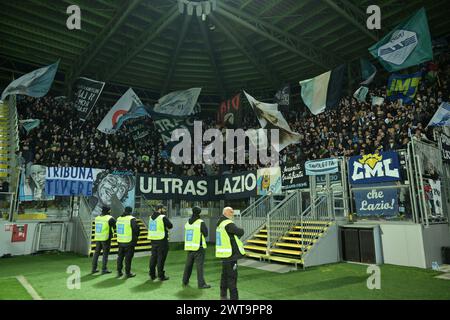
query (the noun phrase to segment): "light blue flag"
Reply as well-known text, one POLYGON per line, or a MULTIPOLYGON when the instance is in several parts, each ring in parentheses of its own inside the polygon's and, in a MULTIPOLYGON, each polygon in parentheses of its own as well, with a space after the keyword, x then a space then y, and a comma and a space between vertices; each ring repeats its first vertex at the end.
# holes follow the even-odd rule
POLYGON ((132 106, 132 108, 125 114, 118 119, 116 124, 114 125, 113 130, 119 130, 122 126, 127 120, 134 119, 146 116, 150 116, 148 109, 149 108, 144 105, 141 105, 137 106, 132 106))
POLYGON ((450 126, 450 104, 447 102, 442 102, 438 109, 431 120, 427 126, 450 126))
POLYGON ((11 82, 2 93, 1 100, 5 100, 8 95, 15 94, 21 94, 30 96, 35 97, 41 97, 45 96, 48 92, 53 82, 60 60, 57 61, 57 62, 51 65, 37 69, 29 73, 24 75, 17 79, 11 82))
POLYGON ((27 119, 25 120, 21 120, 20 122, 24 128, 27 132, 27 133, 33 129, 39 126, 40 124, 40 120, 38 119, 27 119))

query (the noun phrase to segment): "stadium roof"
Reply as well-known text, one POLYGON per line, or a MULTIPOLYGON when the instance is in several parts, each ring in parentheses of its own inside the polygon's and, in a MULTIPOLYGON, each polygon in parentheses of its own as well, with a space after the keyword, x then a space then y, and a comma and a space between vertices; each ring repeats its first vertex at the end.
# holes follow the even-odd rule
MULTIPOLYGON (((4 88, 11 79, 40 66, 49 64, 61 58, 60 67, 52 93, 63 95, 71 81, 81 75, 108 82, 102 97, 107 100, 115 100, 131 85, 143 100, 153 101, 169 91, 202 86, 202 102, 215 102, 244 88, 256 96, 271 96, 283 82, 295 83, 330 69, 345 61, 351 61, 368 55, 367 48, 422 6, 424 1, 413 0, 403 1, 377 1, 382 13, 381 32, 366 30, 366 9, 374 1, 321 0, 217 0, 217 5, 204 21, 195 12, 191 15, 180 12, 177 0, 61 0, 55 1, 26 0, 22 1, 1 1, 0 20, 0 86, 4 88), (67 6, 77 4, 81 9, 81 30, 67 30, 67 6)), ((436 37, 449 33, 450 25, 446 0, 427 1, 426 6, 431 34, 436 37)))

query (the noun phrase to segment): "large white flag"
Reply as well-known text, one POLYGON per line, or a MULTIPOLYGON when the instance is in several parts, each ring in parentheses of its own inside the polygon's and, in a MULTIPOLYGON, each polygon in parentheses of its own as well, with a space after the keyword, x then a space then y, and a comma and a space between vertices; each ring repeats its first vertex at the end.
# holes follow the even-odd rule
POLYGON ((121 98, 117 101, 104 118, 98 126, 97 129, 102 132, 108 134, 113 134, 118 130, 113 128, 120 117, 127 113, 133 106, 139 106, 143 104, 139 98, 133 90, 130 87, 121 98))
POLYGON ((291 144, 299 143, 300 139, 300 135, 292 131, 289 125, 285 119, 280 111, 278 111, 278 105, 276 104, 264 103, 257 100, 248 94, 244 91, 245 94, 251 106, 255 112, 260 123, 263 129, 279 129, 279 144, 272 144, 275 150, 279 152, 287 146, 291 144))
POLYGON ((5 100, 8 95, 15 94, 21 94, 30 96, 35 97, 41 97, 45 96, 48 92, 53 82, 59 64, 59 60, 51 65, 37 69, 29 73, 28 73, 13 81, 5 88, 1 96, 1 100, 5 100))
POLYGON ((201 91, 201 88, 192 88, 187 90, 177 91, 172 92, 160 98, 154 107, 154 111, 160 113, 168 114, 178 116, 182 116, 189 115, 194 113, 194 107, 196 106, 199 95, 201 91))

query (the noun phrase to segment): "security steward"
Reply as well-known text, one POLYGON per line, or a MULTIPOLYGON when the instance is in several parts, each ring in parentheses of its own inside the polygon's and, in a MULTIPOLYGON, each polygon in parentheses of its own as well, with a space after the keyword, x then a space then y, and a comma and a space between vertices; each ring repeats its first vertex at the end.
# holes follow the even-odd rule
POLYGON ((169 277, 165 276, 164 265, 169 250, 168 231, 173 228, 173 226, 169 219, 165 216, 166 210, 162 204, 158 204, 149 220, 148 229, 148 237, 151 241, 151 253, 149 265, 149 275, 152 281, 156 279, 156 268, 158 272, 158 278, 162 281, 169 280, 169 277))
POLYGON ((237 277, 238 277, 237 266, 237 260, 243 257, 245 253, 243 245, 239 238, 244 235, 244 230, 238 227, 233 223, 234 211, 231 207, 224 207, 222 217, 218 220, 216 232, 216 257, 222 259, 222 269, 220 291, 221 300, 227 300, 228 289, 230 292, 230 300, 238 300, 237 277))
POLYGON ((192 272, 194 262, 196 263, 198 288, 203 289, 211 288, 211 286, 206 283, 204 277, 204 270, 205 250, 207 246, 205 238, 208 236, 208 230, 204 221, 200 218, 201 208, 195 205, 192 209, 192 216, 185 225, 185 233, 184 237, 185 241, 184 250, 188 251, 183 278, 182 282, 183 286, 187 286, 192 272))
POLYGON ((98 259, 102 250, 103 250, 102 263, 102 270, 101 274, 108 274, 112 272, 107 269, 108 256, 110 251, 111 243, 116 226, 116 221, 110 214, 110 209, 103 206, 101 215, 97 216, 95 219, 95 238, 96 246, 92 262, 92 274, 97 273, 98 259))
POLYGON ((132 207, 126 207, 123 214, 117 219, 117 237, 118 247, 117 270, 117 276, 122 277, 123 275, 122 270, 124 257, 125 259, 125 272, 127 278, 135 277, 137 275, 131 272, 131 265, 134 254, 135 247, 140 233, 139 227, 135 217, 131 215, 132 211, 132 207))

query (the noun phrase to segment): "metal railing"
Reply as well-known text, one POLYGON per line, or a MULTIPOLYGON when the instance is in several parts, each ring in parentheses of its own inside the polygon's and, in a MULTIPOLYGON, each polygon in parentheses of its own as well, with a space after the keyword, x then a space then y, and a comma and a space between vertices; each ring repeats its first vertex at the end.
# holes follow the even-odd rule
POLYGON ((261 197, 254 202, 250 206, 243 210, 236 220, 237 225, 245 230, 245 234, 241 239, 243 242, 252 237, 254 233, 266 223, 268 214, 272 209, 275 203, 272 195, 266 195, 261 197))
POLYGON ((308 247, 313 243, 314 239, 318 238, 321 232, 322 232, 322 228, 318 226, 316 227, 312 226, 312 222, 319 221, 331 221, 334 219, 332 214, 330 214, 330 210, 334 210, 330 206, 330 201, 326 195, 321 195, 316 198, 311 205, 307 207, 301 215, 300 220, 300 237, 301 251, 303 252, 307 251, 308 247), (310 228, 305 228, 308 226, 310 228))
POLYGON ((297 222, 301 214, 302 201, 301 197, 302 193, 300 190, 296 190, 296 191, 288 194, 286 198, 285 198, 267 214, 267 220, 266 224, 267 232, 267 243, 266 245, 267 249, 266 253, 269 254, 270 250, 275 244, 281 240, 281 238, 287 234, 297 222))

